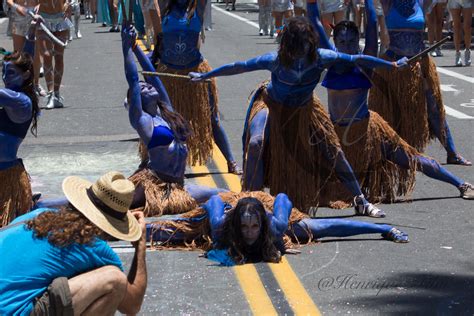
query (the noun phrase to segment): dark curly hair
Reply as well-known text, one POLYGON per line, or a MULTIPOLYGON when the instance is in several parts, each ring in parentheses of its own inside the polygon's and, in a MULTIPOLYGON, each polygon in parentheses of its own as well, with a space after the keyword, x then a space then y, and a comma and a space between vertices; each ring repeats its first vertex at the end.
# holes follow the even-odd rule
POLYGON ((295 17, 288 20, 282 32, 280 46, 278 52, 279 63, 288 68, 292 66, 295 60, 304 56, 306 57, 309 63, 313 63, 316 59, 316 50, 319 42, 319 38, 312 25, 308 19, 304 17, 295 17))
POLYGON ((228 249, 230 255, 236 264, 242 264, 250 262, 256 262, 261 261, 278 263, 281 259, 281 253, 275 245, 275 239, 271 231, 270 224, 263 205, 258 199, 250 197, 240 199, 235 209, 230 210, 227 214, 225 220, 222 230, 222 237, 216 248, 221 249, 228 249), (259 218, 260 226, 260 233, 256 242, 250 246, 246 244, 241 232, 241 215, 246 212, 259 218))
POLYGON ((31 100, 32 104, 32 124, 30 130, 32 134, 36 137, 37 135, 37 123, 40 111, 38 100, 34 87, 34 74, 33 59, 28 53, 15 51, 12 54, 5 56, 3 60, 10 62, 22 71, 25 72, 29 71, 29 76, 24 82, 21 88, 21 92, 25 93, 31 100))
POLYGON ((344 30, 352 31, 359 36, 359 29, 356 24, 352 21, 342 21, 335 25, 333 32, 334 34, 334 38, 336 38, 341 31, 344 30))
POLYGON ((107 240, 113 239, 107 234, 91 222, 81 213, 70 204, 63 207, 58 211, 47 211, 40 214, 36 217, 26 223, 27 228, 33 231, 35 238, 47 238, 50 243, 58 247, 66 247, 74 243, 83 244, 92 244, 96 237, 107 240))

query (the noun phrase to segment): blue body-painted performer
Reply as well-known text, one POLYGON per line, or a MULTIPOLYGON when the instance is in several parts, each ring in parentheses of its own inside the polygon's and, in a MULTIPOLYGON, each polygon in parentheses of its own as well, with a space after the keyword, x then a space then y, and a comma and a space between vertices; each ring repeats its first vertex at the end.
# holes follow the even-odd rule
POLYGON ((279 51, 265 54, 249 60, 225 65, 207 73, 189 73, 194 82, 217 76, 233 75, 258 70, 267 70, 271 72, 271 81, 259 88, 252 98, 247 117, 243 140, 244 144, 244 171, 243 190, 259 190, 266 186, 270 187, 271 194, 286 192, 298 208, 303 210, 313 206, 328 204, 318 193, 334 170, 339 179, 355 198, 356 211, 360 214, 377 217, 384 216, 383 212, 376 208, 365 199, 351 167, 345 158, 332 124, 317 98, 313 95, 313 91, 319 81, 322 71, 337 63, 352 65, 364 65, 375 67, 395 68, 406 60, 398 62, 388 62, 371 56, 342 54, 328 49, 317 49, 318 39, 313 27, 306 18, 291 18, 284 29, 279 51))
POLYGON ((184 185, 184 175, 188 151, 186 142, 190 132, 189 125, 180 114, 174 111, 166 90, 159 77, 149 77, 146 82, 139 81, 133 51, 144 70, 153 72, 153 66, 142 50, 136 44, 136 34, 133 28, 123 26, 122 37, 125 73, 129 87, 125 105, 129 112, 129 119, 132 126, 137 132, 143 145, 148 150, 148 159, 130 179, 137 186, 133 208, 144 207, 145 216, 151 216, 185 212, 194 208, 198 203, 203 202, 213 195, 226 190, 210 188, 196 185, 184 185))
POLYGON ((2 78, 6 88, 0 88, 0 177, 1 181, 0 190, 0 227, 8 224, 12 219, 29 211, 32 205, 32 195, 29 177, 23 165, 22 160, 17 157, 18 150, 30 127, 32 134, 36 136, 37 120, 39 113, 38 98, 35 93, 34 84, 34 73, 33 62, 36 26, 32 24, 28 32, 23 52, 15 52, 4 57, 2 68, 2 78))
POLYGON ((372 234, 379 233, 384 238, 395 242, 404 243, 408 242, 408 235, 389 225, 339 219, 313 219, 294 208, 286 194, 280 194, 275 198, 264 192, 250 192, 234 193, 230 192, 211 197, 207 203, 200 208, 174 218, 147 224, 147 240, 158 243, 162 246, 185 245, 197 245, 209 250, 206 257, 227 266, 263 261, 268 262, 279 262, 283 253, 296 253, 295 249, 290 248, 294 242, 309 242, 326 237, 345 237, 363 234, 372 234), (206 243, 210 239, 212 244, 206 243))
MULTIPOLYGON (((374 73, 374 80, 377 84, 371 89, 369 107, 381 115, 394 129, 397 133, 411 145, 423 153, 431 138, 437 138, 447 151, 447 163, 471 166, 471 162, 463 158, 457 151, 446 119, 444 105, 442 99, 439 79, 434 61, 430 56, 426 55, 419 62, 404 70, 396 73, 389 70, 379 70, 374 73)), ((418 0, 381 0, 384 9, 386 22, 390 39, 390 45, 383 58, 389 60, 397 60, 401 56, 412 57, 425 49, 424 38, 425 19, 423 9, 429 6, 428 1, 418 0)))
MULTIPOLYGON (((169 94, 174 107, 184 118, 190 122, 193 133, 188 144, 190 150, 188 161, 191 165, 203 164, 211 157, 213 139, 227 161, 229 173, 242 174, 242 170, 238 166, 232 153, 228 138, 219 118, 217 86, 215 80, 195 85, 180 78, 162 77, 163 82, 169 94)), ((200 53, 200 34, 202 27, 204 10, 206 6, 206 0, 170 0, 162 15, 162 34, 158 36, 152 58, 153 64, 157 63, 157 71, 173 74, 187 74, 191 71, 207 72, 212 69, 200 53)))
MULTIPOLYGON (((369 90, 372 85, 370 79, 372 72, 372 68, 365 66, 355 66, 342 64, 330 67, 322 83, 328 90, 328 105, 330 116, 341 142, 342 147, 362 186, 362 191, 372 201, 379 201, 392 202, 397 195, 409 194, 413 189, 416 170, 422 171, 425 175, 451 184, 460 190, 462 198, 474 199, 474 187, 450 173, 435 160, 422 155, 414 148, 407 143, 375 112, 370 111, 367 102, 369 90)), ((359 31, 354 22, 345 21, 337 24, 334 30, 335 48, 329 41, 320 22, 317 3, 308 3, 308 10, 310 18, 319 34, 321 47, 348 54, 359 54, 359 31)), ((378 50, 377 39, 377 19, 375 10, 372 0, 366 0, 366 13, 367 21, 364 54, 376 56, 378 50)), ((337 197, 344 198, 343 192, 330 186, 324 193, 337 197)))

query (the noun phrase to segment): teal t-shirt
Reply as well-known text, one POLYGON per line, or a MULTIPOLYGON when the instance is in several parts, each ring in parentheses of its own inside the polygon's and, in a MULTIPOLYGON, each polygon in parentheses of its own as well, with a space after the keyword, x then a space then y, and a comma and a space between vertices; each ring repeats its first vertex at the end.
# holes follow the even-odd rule
POLYGON ((81 245, 76 243, 68 247, 58 248, 49 243, 47 239, 39 239, 34 237, 32 231, 27 229, 24 224, 13 224, 33 218, 48 209, 39 209, 20 217, 0 231, 0 315, 30 315, 36 297, 40 297, 55 278, 60 277, 70 278, 91 270, 108 265, 115 265, 123 271, 122 264, 118 256, 104 240, 98 239, 91 245, 81 245))

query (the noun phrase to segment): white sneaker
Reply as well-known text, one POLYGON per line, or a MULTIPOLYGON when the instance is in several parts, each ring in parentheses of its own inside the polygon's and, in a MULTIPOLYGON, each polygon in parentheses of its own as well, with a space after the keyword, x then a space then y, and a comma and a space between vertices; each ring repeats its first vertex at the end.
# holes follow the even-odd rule
POLYGON ((465 66, 470 66, 471 64, 471 51, 468 49, 466 49, 464 53, 465 62, 465 66))
POLYGON ((431 51, 430 55, 433 57, 438 57, 436 48, 435 50, 431 51))
POLYGON ((70 29, 69 34, 68 41, 72 42, 73 40, 73 34, 71 30, 70 29))
POLYGON ((75 31, 76 37, 76 38, 81 39, 82 37, 82 35, 79 29, 76 33, 75 31))
POLYGON ((259 34, 259 36, 263 36, 264 33, 263 29, 260 29, 259 34))
POLYGON ((54 109, 55 105, 55 99, 54 94, 51 90, 51 92, 48 92, 45 98, 46 101, 43 107, 43 108, 48 109, 54 109))
POLYGON ((462 52, 457 51, 459 52, 456 52, 455 62, 455 66, 461 67, 462 66, 461 53, 462 52))
POLYGON ((63 100, 64 102, 64 98, 60 96, 59 92, 55 92, 54 95, 54 108, 62 108, 64 107, 63 100))

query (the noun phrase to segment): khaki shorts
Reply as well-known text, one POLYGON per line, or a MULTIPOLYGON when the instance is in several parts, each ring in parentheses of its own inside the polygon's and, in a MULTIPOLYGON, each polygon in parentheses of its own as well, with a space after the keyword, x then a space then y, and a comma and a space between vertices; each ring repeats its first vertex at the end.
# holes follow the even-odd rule
POLYGON ((29 316, 49 315, 54 316, 72 316, 74 315, 72 303, 72 297, 69 286, 67 277, 60 277, 53 280, 53 281, 44 294, 36 300, 32 311, 29 316))

